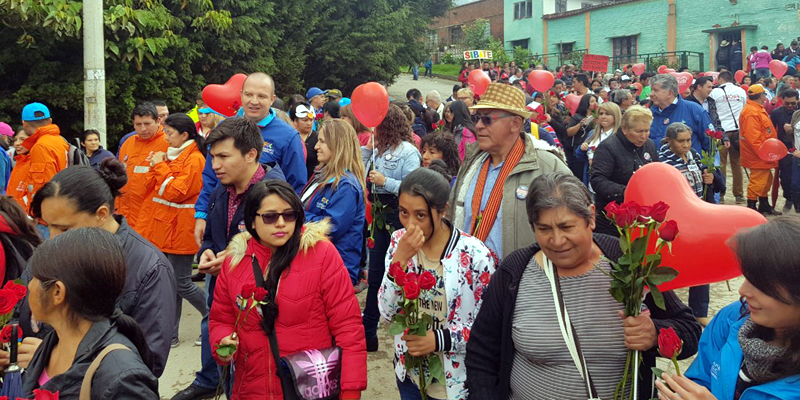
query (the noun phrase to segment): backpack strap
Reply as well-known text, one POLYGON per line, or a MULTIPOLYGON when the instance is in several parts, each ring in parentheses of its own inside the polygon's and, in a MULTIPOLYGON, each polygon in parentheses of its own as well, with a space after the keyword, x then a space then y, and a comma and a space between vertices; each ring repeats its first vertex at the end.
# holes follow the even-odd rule
POLYGON ((87 370, 80 389, 79 400, 91 400, 91 389, 93 376, 103 360, 110 352, 117 350, 124 350, 131 351, 129 348, 121 344, 112 344, 105 347, 95 358, 87 370))

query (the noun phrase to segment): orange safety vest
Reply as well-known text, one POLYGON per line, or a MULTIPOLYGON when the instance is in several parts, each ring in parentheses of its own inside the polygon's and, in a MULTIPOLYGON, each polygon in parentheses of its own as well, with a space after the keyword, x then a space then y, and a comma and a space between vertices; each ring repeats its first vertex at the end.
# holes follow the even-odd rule
POLYGON ((56 125, 51 124, 38 128, 33 135, 26 139, 21 145, 30 150, 27 154, 14 157, 17 163, 10 176, 7 191, 23 208, 27 212, 33 199, 33 195, 46 183, 50 181, 56 174, 68 166, 68 160, 69 145, 65 139, 60 136, 60 128, 56 125))
POLYGON ((741 165, 750 169, 770 169, 779 167, 777 161, 772 162, 763 160, 758 156, 757 151, 766 140, 772 138, 777 138, 777 132, 773 125, 771 120, 764 107, 752 100, 748 100, 740 115, 740 145, 741 165))
POLYGON ((150 170, 150 162, 149 157, 156 152, 166 152, 169 145, 165 138, 163 128, 159 126, 157 133, 149 139, 143 140, 137 135, 132 136, 125 142, 120 150, 119 158, 126 166, 128 181, 121 191, 121 195, 116 200, 116 211, 127 218, 128 224, 138 232, 137 225, 139 214, 148 190, 146 186, 147 175, 150 170))

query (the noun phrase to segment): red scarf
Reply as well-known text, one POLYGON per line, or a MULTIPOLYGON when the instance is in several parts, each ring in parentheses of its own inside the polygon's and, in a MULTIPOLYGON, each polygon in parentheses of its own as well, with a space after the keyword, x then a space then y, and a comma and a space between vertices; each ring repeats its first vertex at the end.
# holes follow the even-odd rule
POLYGON ((475 190, 472 201, 472 209, 473 215, 477 213, 477 217, 473 218, 470 231, 472 235, 482 241, 486 240, 493 226, 502 203, 505 182, 513 169, 520 161, 524 153, 524 144, 522 139, 517 139, 517 141, 511 150, 505 161, 488 199, 485 209, 480 209, 482 199, 491 160, 490 156, 486 158, 482 166, 476 183, 475 190))

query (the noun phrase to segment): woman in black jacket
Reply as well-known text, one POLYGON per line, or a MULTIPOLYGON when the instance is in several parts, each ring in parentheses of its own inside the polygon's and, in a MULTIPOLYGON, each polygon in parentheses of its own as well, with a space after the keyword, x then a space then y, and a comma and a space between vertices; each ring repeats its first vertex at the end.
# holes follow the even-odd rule
POLYGON ((651 370, 657 356, 657 333, 660 328, 673 327, 684 344, 679 358, 688 358, 697 352, 701 327, 673 292, 664 292, 665 310, 658 308, 649 294, 643 303, 649 308, 637 317, 621 318, 623 306, 608 293, 610 264, 603 257, 616 262, 622 254, 618 239, 593 232, 595 215, 588 190, 578 178, 564 173, 552 173, 539 176, 531 185, 526 200, 528 218, 535 231, 537 243, 517 251, 504 259, 484 294, 482 307, 472 328, 466 356, 467 382, 471 400, 553 398, 611 398, 622 375, 628 349, 640 351, 644 360, 640 368, 639 399, 650 399, 653 391, 651 370), (591 376, 591 386, 581 375, 571 356, 559 326, 551 280, 561 293, 582 354, 591 376), (587 386, 593 387, 598 395, 591 396, 587 386))
POLYGON ((579 148, 588 135, 594 128, 594 118, 590 115, 597 106, 597 97, 593 94, 587 94, 582 96, 580 103, 576 111, 570 118, 566 120, 567 131, 567 138, 562 143, 566 156, 568 166, 575 176, 582 177, 585 169, 585 162, 575 157, 575 149, 579 148))
POLYGON ((649 138, 651 125, 653 117, 651 111, 640 106, 632 106, 627 110, 622 119, 621 130, 601 143, 596 150, 594 155, 590 180, 592 187, 596 194, 595 202, 597 219, 595 232, 619 237, 619 232, 605 216, 604 209, 607 204, 612 202, 623 203, 626 187, 634 172, 644 165, 654 161, 659 161, 658 153, 654 144, 649 138))
POLYGON ((59 393, 61 399, 78 399, 84 377, 92 364, 99 365, 88 385, 91 399, 158 399, 158 381, 150 371, 153 359, 141 330, 133 319, 121 313, 115 304, 125 285, 126 266, 119 240, 114 234, 98 228, 79 228, 65 233, 43 243, 32 256, 30 266, 33 278, 28 286, 30 293, 28 299, 34 319, 53 327, 35 353, 24 376, 23 389, 24 397, 32 398, 33 389, 41 389, 59 393), (114 344, 123 346, 108 353, 98 361, 99 354, 114 344))

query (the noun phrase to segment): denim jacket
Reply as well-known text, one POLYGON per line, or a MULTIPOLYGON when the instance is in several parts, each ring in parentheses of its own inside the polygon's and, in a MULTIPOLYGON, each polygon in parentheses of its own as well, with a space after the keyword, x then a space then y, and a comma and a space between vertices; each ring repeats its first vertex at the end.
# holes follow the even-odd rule
POLYGON ((400 184, 403 178, 413 171, 421 166, 421 155, 419 151, 412 143, 404 141, 399 145, 381 154, 377 154, 377 149, 370 150, 363 146, 361 148, 363 161, 367 171, 369 171, 372 165, 373 153, 375 161, 374 169, 383 174, 386 178, 386 182, 383 187, 375 186, 376 194, 389 194, 398 195, 400 184))

